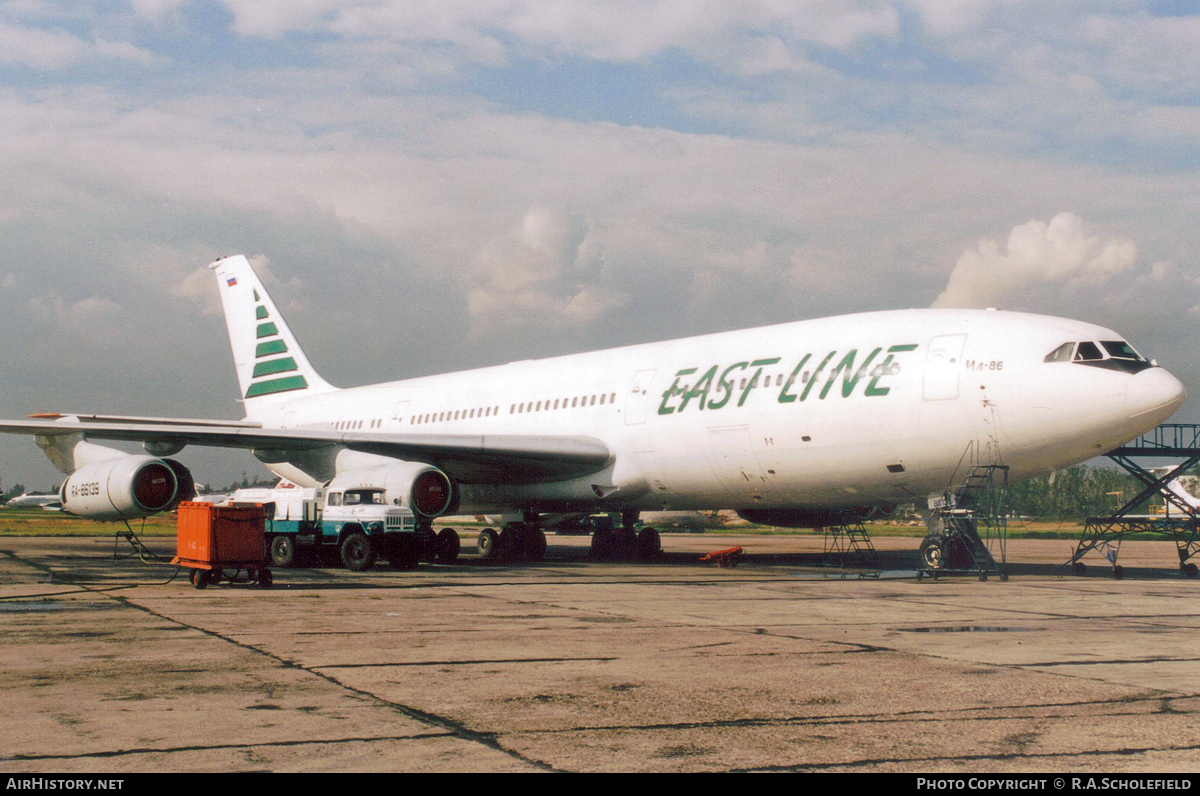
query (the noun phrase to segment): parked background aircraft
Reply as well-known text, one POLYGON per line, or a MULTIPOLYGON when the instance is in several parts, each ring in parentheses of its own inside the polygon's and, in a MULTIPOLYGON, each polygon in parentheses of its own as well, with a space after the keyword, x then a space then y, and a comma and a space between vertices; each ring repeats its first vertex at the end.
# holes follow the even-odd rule
POLYGON ((4 506, 8 508, 26 508, 39 507, 52 510, 58 510, 62 508, 61 496, 55 493, 39 494, 22 493, 21 495, 12 498, 5 502, 4 506))
MULTIPOLYGON (((1181 474, 1166 483, 1163 488, 1177 499, 1178 503, 1168 499, 1163 500, 1163 512, 1166 517, 1185 515, 1180 506, 1187 507, 1192 515, 1200 511, 1200 499, 1192 493, 1200 480, 1196 476, 1181 474)), ((1153 467, 1148 469, 1149 473, 1160 479, 1174 471, 1176 467, 1153 467)))
MULTIPOLYGON (((1010 466, 1013 479, 1033 476, 1091 458, 1136 437, 1169 417, 1186 397, 1180 381, 1138 353, 1113 330, 1078 321, 989 310, 906 310, 823 318, 338 390, 319 376, 245 257, 236 255, 211 264, 218 282, 246 417, 235 421, 63 414, 0 422, 0 431, 30 434, 67 477, 60 494, 68 512, 99 518, 128 518, 166 510, 194 492, 191 474, 173 456, 188 445, 246 448, 278 475, 306 488, 346 473, 385 490, 388 501, 410 507, 425 527, 444 514, 500 514, 508 534, 507 550, 538 549, 542 523, 548 514, 619 513, 622 532, 630 536, 641 511, 733 509, 752 521, 788 526, 823 525, 847 516, 864 517, 942 494, 966 457, 983 457, 1010 466), (90 440, 139 441, 147 455, 127 454, 90 440)), ((643 552, 657 550, 657 535, 636 541, 643 552)))

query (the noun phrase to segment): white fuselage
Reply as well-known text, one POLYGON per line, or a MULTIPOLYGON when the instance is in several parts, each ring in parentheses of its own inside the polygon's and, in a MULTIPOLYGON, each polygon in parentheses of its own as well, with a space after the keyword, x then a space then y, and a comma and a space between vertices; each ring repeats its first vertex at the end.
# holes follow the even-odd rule
MULTIPOLYGON (((1020 313, 962 310, 907 310, 834 317, 579 354, 295 397, 256 411, 254 418, 268 428, 314 427, 413 434, 586 436, 602 440, 613 454, 607 470, 571 482, 524 485, 460 485, 462 514, 578 506, 592 498, 597 506, 647 510, 848 507, 919 501, 943 491, 964 457, 985 455, 1009 466, 1012 479, 1033 476, 1098 456, 1159 424, 1184 401, 1183 386, 1168 373, 1145 362, 1138 372, 1044 359, 1064 342, 1122 340, 1117 333, 1091 324, 1020 313)), ((306 475, 287 465, 271 465, 277 473, 305 485, 306 475)))

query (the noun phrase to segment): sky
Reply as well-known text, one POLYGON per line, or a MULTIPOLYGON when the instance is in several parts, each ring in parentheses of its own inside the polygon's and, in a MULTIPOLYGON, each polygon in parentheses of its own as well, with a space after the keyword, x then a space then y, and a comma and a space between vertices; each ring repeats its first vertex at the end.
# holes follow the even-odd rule
MULTIPOLYGON (((242 411, 209 261, 235 252, 250 256, 315 366, 333 385, 350 386, 511 361, 842 313, 908 307, 996 307, 1072 317, 1111 326, 1182 379, 1192 396, 1175 419, 1200 421, 1200 247, 1200 2, 1124 2, 733 0, 217 0, 0 1, 0 417, 47 410, 240 419, 242 411)), ((62 479, 31 441, 0 439, 0 490, 18 482, 41 489, 62 479)), ((267 474, 248 453, 187 450, 180 457, 203 483, 267 474)))

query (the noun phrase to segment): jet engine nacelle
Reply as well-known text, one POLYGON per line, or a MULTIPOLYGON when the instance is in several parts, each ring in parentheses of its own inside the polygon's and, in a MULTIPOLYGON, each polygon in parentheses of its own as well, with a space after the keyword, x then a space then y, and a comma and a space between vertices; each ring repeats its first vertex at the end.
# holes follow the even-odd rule
POLYGON ((395 461, 394 463, 346 470, 338 473, 328 484, 329 488, 378 487, 384 488, 388 502, 408 507, 416 516, 432 518, 449 513, 457 503, 457 493, 451 480, 443 471, 431 465, 417 462, 395 461))
POLYGON ((130 454, 80 467, 68 476, 60 489, 63 509, 74 515, 97 520, 114 520, 146 517, 173 508, 181 499, 190 499, 195 493, 194 482, 189 471, 176 461, 130 454))

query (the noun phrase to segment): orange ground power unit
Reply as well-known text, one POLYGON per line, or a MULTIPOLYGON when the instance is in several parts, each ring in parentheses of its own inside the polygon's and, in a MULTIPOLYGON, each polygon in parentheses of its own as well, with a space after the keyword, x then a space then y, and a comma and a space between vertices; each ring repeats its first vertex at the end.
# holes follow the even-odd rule
POLYGON ((223 575, 222 570, 226 568, 245 569, 252 580, 258 581, 261 573, 265 573, 264 512, 261 506, 220 506, 199 502, 183 502, 178 505, 177 520, 177 555, 174 563, 195 570, 191 575, 193 586, 203 574, 201 588, 211 582, 218 582, 223 575))

